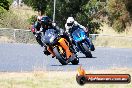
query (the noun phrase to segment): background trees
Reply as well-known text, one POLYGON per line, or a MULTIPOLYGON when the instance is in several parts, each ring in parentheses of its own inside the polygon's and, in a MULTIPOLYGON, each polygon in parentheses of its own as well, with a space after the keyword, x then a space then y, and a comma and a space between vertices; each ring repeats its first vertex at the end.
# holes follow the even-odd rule
POLYGON ((41 12, 41 14, 43 14, 47 11, 45 10, 47 6, 49 1, 52 1, 50 0, 23 0, 23 2, 27 5, 32 7, 33 9, 33 10, 41 12))
POLYGON ((109 0, 107 3, 106 9, 108 16, 107 14, 109 22, 110 26, 111 26, 116 30, 114 31, 121 32, 125 31, 125 30, 128 22, 129 24, 130 22, 129 8, 127 11, 128 4, 127 6, 126 0, 109 0))
MULTIPOLYGON (((61 0, 56 0, 56 20, 55 20, 57 24, 58 25, 63 28, 64 28, 64 23, 65 25, 66 20, 69 16, 73 16, 78 22, 85 26, 90 26, 91 29, 93 27, 94 30, 90 32, 95 32, 97 28, 98 30, 100 25, 98 24, 100 23, 92 22, 92 18, 89 17, 94 13, 95 14, 96 12, 94 6, 95 8, 95 4, 98 1, 96 0, 61 0), (92 4, 88 6, 86 5, 89 4, 89 1, 90 1, 90 3, 92 3, 94 3, 94 4, 92 4), (91 13, 88 12, 92 11, 91 12, 91 13), (89 7, 91 8, 88 8, 89 7)), ((23 0, 23 2, 29 6, 30 6, 35 10, 39 11, 40 6, 41 8, 41 13, 44 14, 48 15, 48 16, 52 17, 53 13, 53 4, 54 6, 53 2, 54 4, 53 0, 47 0, 49 1, 45 0, 23 0)))
POLYGON ((7 10, 9 10, 9 8, 12 2, 12 0, 0 0, 0 13, 2 13, 7 10))
MULTIPOLYGON (((89 27, 92 31, 90 32, 95 33, 99 30, 99 26, 100 27, 102 22, 108 23, 109 25, 115 29, 115 31, 120 32, 126 31, 125 30, 129 23, 130 24, 131 24, 132 12, 132 1, 130 0, 56 0, 56 22, 60 27, 64 28, 64 24, 65 24, 67 17, 72 16, 80 23, 85 26, 89 27), (105 16, 107 19, 104 20, 105 16)), ((52 17, 53 13, 53 1, 55 0, 23 0, 23 2, 29 6, 30 6, 35 10, 41 11, 42 14, 45 14, 51 17, 52 17)))

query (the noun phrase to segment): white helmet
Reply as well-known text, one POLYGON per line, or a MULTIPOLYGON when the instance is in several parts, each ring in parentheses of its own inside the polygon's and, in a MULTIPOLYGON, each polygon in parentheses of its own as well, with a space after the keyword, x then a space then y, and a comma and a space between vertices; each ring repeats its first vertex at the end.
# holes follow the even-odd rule
POLYGON ((67 22, 67 26, 72 27, 74 23, 74 18, 72 17, 68 17, 67 22))

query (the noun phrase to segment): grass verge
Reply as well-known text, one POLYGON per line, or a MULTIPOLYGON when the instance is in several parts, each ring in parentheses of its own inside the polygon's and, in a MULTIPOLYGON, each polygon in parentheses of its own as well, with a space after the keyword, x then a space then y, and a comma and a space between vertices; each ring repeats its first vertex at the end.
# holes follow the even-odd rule
POLYGON ((127 31, 120 33, 115 32, 113 28, 112 30, 112 27, 110 27, 106 24, 105 24, 101 27, 102 31, 99 31, 100 34, 105 35, 112 35, 110 36, 97 36, 95 41, 94 39, 94 44, 97 46, 109 47, 120 48, 132 48, 132 38, 130 38, 130 35, 132 37, 132 26, 127 27, 127 31), (122 37, 113 37, 115 36, 124 36, 122 37))
POLYGON ((22 6, 24 7, 15 7, 17 8, 13 7, 15 8, 11 7, 9 11, 4 13, 0 15, 0 27, 3 28, 8 28, 23 29, 29 29, 30 25, 28 21, 28 20, 32 15, 36 15, 38 13, 34 11, 30 8, 26 6, 22 6))
POLYGON ((132 48, 132 38, 128 38, 124 37, 125 38, 121 37, 117 37, 103 36, 98 36, 95 41, 93 41, 96 47, 97 46, 109 47, 120 48, 132 48))
MULTIPOLYGON (((35 71, 33 72, 24 72, 18 73, 14 72, 10 73, 6 72, 1 72, 0 75, 0 88, 83 88, 81 87, 86 88, 132 88, 132 83, 126 84, 86 84, 83 86, 78 85, 75 79, 75 77, 77 73, 77 72, 70 71, 66 72, 58 71, 59 72, 53 71, 35 71)), ((93 73, 99 74, 97 73, 108 74, 113 73, 126 74, 124 73, 132 75, 132 69, 122 68, 124 69, 117 69, 103 70, 91 71, 87 71, 88 74, 93 73)))

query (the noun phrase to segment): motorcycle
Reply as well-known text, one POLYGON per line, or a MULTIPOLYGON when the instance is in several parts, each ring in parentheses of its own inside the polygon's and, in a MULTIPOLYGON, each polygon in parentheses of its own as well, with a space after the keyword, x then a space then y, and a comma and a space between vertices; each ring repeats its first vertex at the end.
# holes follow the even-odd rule
POLYGON ((83 52, 81 53, 85 54, 86 57, 91 58, 92 58, 92 55, 90 49, 90 45, 91 47, 90 41, 88 37, 82 28, 78 27, 72 27, 75 28, 75 31, 72 32, 73 43, 74 41, 77 47, 77 50, 83 52))
POLYGON ((76 54, 71 51, 73 50, 70 50, 68 41, 64 38, 62 37, 61 36, 55 29, 48 29, 47 31, 46 29, 44 36, 42 36, 42 41, 46 44, 48 48, 46 49, 53 55, 55 55, 56 59, 60 60, 59 61, 62 65, 66 65, 71 62, 73 65, 77 65, 79 63, 79 59, 76 54))

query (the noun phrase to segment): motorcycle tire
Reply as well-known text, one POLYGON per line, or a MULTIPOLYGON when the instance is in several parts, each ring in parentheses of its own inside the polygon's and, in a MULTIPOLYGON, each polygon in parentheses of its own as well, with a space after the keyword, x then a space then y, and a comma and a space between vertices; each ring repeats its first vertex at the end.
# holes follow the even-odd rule
POLYGON ((89 50, 88 46, 84 43, 82 45, 83 49, 84 47, 85 52, 85 56, 89 58, 92 58, 92 55, 90 51, 89 50))
POLYGON ((77 57, 72 61, 70 62, 74 65, 78 65, 79 61, 79 58, 77 57))
POLYGON ((56 57, 62 65, 67 65, 68 64, 65 59, 59 52, 58 48, 56 46, 53 50, 55 54, 56 57))
POLYGON ((90 50, 93 51, 95 50, 95 48, 93 44, 90 46, 90 50))

